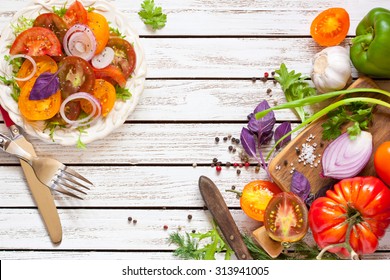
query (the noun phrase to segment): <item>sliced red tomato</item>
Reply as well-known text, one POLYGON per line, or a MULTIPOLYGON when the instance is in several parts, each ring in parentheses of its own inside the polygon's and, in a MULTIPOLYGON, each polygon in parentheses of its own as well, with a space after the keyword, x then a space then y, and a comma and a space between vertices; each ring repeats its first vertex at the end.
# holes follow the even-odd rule
POLYGON ((105 17, 102 15, 98 13, 94 12, 89 12, 88 15, 88 25, 92 31, 96 39, 97 45, 96 49, 95 54, 97 54, 101 53, 106 46, 107 43, 109 39, 109 36, 110 32, 108 23, 105 17))
POLYGON ((62 44, 63 38, 67 30, 68 30, 67 25, 63 19, 61 17, 54 13, 46 13, 39 15, 35 20, 32 26, 38 27, 42 27, 47 28, 54 32, 54 33, 62 44))
POLYGON ((21 113, 26 119, 35 121, 38 120, 46 120, 51 118, 55 116, 59 111, 62 102, 60 89, 56 93, 45 99, 39 100, 29 100, 30 93, 35 83, 36 79, 31 79, 24 85, 21 91, 18 102, 19 109, 21 113))
POLYGON ((14 55, 17 54, 26 54, 32 56, 40 56, 44 55, 55 56, 59 56, 63 55, 61 48, 61 44, 54 32, 46 28, 40 27, 33 27, 24 31, 17 36, 15 40, 10 49, 10 54, 14 55))
POLYGON ((125 87, 126 83, 126 79, 122 72, 118 67, 111 65, 101 69, 93 69, 96 78, 99 78, 104 79, 113 84, 118 84, 121 88, 125 87))
POLYGON ((83 5, 78 1, 77 0, 71 5, 70 5, 65 14, 64 17, 63 17, 68 26, 68 28, 78 23, 82 24, 86 24, 88 23, 87 16, 87 12, 83 5))
POLYGON ((330 8, 320 13, 312 22, 310 31, 312 37, 319 45, 324 46, 334 46, 340 44, 345 38, 349 30, 350 22, 349 15, 345 9, 341 8, 330 8))
POLYGON ((73 56, 69 56, 62 59, 59 64, 59 71, 58 75, 60 83, 60 87, 62 94, 63 100, 71 94, 82 91, 82 92, 86 92, 91 93, 95 83, 95 76, 92 67, 88 62, 83 59, 79 57, 73 56))
POLYGON ((132 44, 130 44, 127 40, 117 37, 113 37, 108 40, 107 45, 113 49, 115 54, 112 64, 113 65, 120 69, 126 80, 132 73, 136 65, 136 54, 132 44))

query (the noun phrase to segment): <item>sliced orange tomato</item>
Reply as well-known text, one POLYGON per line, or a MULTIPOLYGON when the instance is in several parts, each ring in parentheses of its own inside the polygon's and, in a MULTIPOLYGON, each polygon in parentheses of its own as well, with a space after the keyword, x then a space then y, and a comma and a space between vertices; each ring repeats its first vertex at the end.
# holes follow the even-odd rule
POLYGON ((18 102, 20 112, 26 119, 34 121, 42 120, 46 120, 51 118, 55 116, 59 111, 62 102, 61 98, 61 94, 60 90, 59 90, 48 98, 40 100, 29 100, 30 93, 35 83, 36 79, 30 79, 22 88, 20 94, 18 102))
POLYGON ((334 46, 340 44, 345 38, 349 30, 350 24, 349 14, 345 9, 341 8, 330 8, 320 13, 313 21, 311 25, 310 32, 312 37, 319 45, 324 46, 334 46))
POLYGON ((76 0, 73 4, 70 5, 65 14, 63 18, 69 28, 75 24, 79 23, 82 24, 87 24, 87 11, 84 7, 83 4, 76 0))
MULTIPOLYGON (((36 63, 37 67, 36 72, 32 78, 30 78, 35 80, 40 74, 41 74, 45 72, 55 73, 58 69, 57 63, 50 57, 48 56, 35 56, 37 57, 33 57, 33 58, 36 63)), ((32 72, 33 68, 32 64, 27 58, 23 63, 21 67, 16 75, 16 77, 21 78, 27 77, 32 72)), ((19 87, 22 88, 27 81, 16 81, 19 87)))
POLYGON ((89 26, 93 33, 96 39, 97 45, 96 49, 95 54, 97 54, 101 53, 107 44, 108 40, 109 40, 110 32, 108 23, 105 17, 102 15, 98 13, 94 12, 88 12, 88 16, 87 18, 88 22, 87 25, 89 26))
MULTIPOLYGON (((102 116, 106 116, 112 109, 114 106, 116 99, 116 91, 114 86, 109 82, 103 79, 96 79, 94 88, 93 89, 93 96, 97 98, 99 101, 101 105, 102 112, 102 116)), ((82 110, 89 115, 92 111, 92 106, 89 101, 85 100, 81 100, 80 102, 82 110)))
POLYGON ((122 72, 119 68, 113 65, 110 65, 106 67, 101 69, 99 69, 93 68, 94 73, 96 78, 100 78, 104 79, 108 81, 112 84, 117 84, 121 87, 123 88, 126 86, 126 82, 127 82, 126 78, 122 72))

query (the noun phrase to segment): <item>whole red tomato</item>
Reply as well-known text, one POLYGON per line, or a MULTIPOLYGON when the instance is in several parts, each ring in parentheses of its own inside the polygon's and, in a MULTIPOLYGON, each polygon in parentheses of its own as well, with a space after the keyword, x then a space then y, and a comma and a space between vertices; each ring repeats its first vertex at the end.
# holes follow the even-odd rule
POLYGON ((314 238, 318 245, 322 248, 332 244, 345 243, 343 247, 335 247, 328 250, 346 256, 356 254, 366 254, 373 253, 376 249, 378 245, 378 241, 385 233, 386 229, 390 223, 390 191, 382 181, 375 177, 356 177, 354 178, 344 179, 335 185, 333 190, 328 190, 325 197, 321 197, 315 200, 311 206, 309 212, 309 225, 313 234, 314 238))
POLYGON ((388 185, 390 186, 390 141, 388 141, 383 143, 379 146, 375 152, 374 157, 374 164, 377 175, 388 185))

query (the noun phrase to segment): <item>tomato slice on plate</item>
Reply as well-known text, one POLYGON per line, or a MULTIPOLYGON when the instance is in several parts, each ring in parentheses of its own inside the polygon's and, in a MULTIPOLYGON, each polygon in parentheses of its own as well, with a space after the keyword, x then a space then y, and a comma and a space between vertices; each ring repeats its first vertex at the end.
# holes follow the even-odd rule
POLYGON ((54 32, 46 28, 40 27, 31 27, 18 35, 15 40, 10 49, 10 54, 14 55, 17 54, 26 54, 32 56, 40 56, 44 55, 55 56, 61 56, 62 54, 61 44, 54 32))
POLYGON ((119 37, 113 37, 108 40, 107 46, 113 48, 115 56, 112 64, 113 65, 120 69, 126 79, 131 75, 134 70, 136 63, 136 54, 132 44, 131 44, 126 40, 119 37))
POLYGON ((40 15, 35 19, 35 20, 33 24, 34 27, 42 27, 47 28, 54 32, 55 36, 56 35, 60 42, 63 42, 63 39, 67 30, 68 30, 67 25, 63 19, 56 14, 54 13, 45 13, 40 15))
POLYGON ((95 83, 95 76, 92 67, 88 62, 83 59, 79 57, 73 56, 69 56, 62 59, 59 64, 59 71, 58 75, 60 83, 60 88, 64 99, 73 93, 80 92, 86 92, 91 93, 95 83))
POLYGON ((67 23, 68 27, 70 27, 78 23, 83 24, 87 24, 88 20, 87 19, 87 12, 83 5, 78 1, 77 0, 71 5, 70 5, 65 14, 63 18, 66 23, 67 23))
POLYGON ((126 79, 122 72, 118 67, 111 65, 101 69, 96 69, 94 68, 93 70, 95 74, 96 78, 101 78, 106 80, 114 85, 118 84, 121 88, 125 87, 126 83, 126 79))
MULTIPOLYGON (((45 72, 55 73, 56 72, 58 68, 57 64, 51 57, 47 56, 38 56, 33 58, 36 63, 36 68, 37 66, 36 72, 32 78, 32 79, 36 79, 39 75, 45 72)), ((32 71, 33 69, 32 63, 27 59, 26 59, 19 70, 16 75, 16 77, 21 78, 27 77, 32 71)), ((19 87, 22 88, 26 83, 26 81, 16 81, 19 87)))
POLYGON ((350 22, 349 15, 345 9, 341 8, 330 8, 320 13, 313 21, 311 25, 310 33, 313 38, 319 45, 324 46, 334 46, 340 44, 345 38, 349 30, 350 22))
MULTIPOLYGON (((101 105, 102 115, 102 116, 106 116, 112 109, 114 106, 116 99, 116 92, 115 88, 112 84, 107 81, 103 79, 96 79, 95 86, 92 93, 94 97, 96 97, 99 101, 101 105)), ((81 100, 81 102, 80 100, 82 110, 88 114, 92 113, 92 108, 91 103, 85 100, 81 100)))
POLYGON ((51 118, 55 116, 59 111, 62 102, 60 89, 56 93, 45 99, 39 100, 29 100, 30 93, 35 83, 36 79, 31 79, 22 87, 18 102, 19 109, 21 113, 26 119, 34 121, 41 120, 46 120, 51 118))

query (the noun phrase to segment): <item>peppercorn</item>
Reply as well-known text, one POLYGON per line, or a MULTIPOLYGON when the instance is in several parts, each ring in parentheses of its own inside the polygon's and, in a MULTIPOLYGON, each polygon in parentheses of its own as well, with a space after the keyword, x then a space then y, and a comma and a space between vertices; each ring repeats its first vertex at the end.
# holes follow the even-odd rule
POLYGON ((192 215, 190 214, 187 216, 188 220, 191 220, 192 219, 192 215))
POLYGON ((284 166, 287 166, 288 165, 288 161, 286 160, 283 161, 284 166))
POLYGON ((128 217, 128 221, 131 222, 132 221, 132 217, 128 217))
POLYGON ((231 151, 233 150, 233 146, 230 145, 228 148, 230 152, 231 151))
POLYGON ((217 158, 213 158, 212 162, 213 160, 213 163, 217 163, 218 161, 218 159, 217 158))
POLYGON ((227 136, 223 137, 223 141, 225 142, 229 139, 226 137, 227 136))
POLYGON ((255 167, 255 171, 257 174, 260 170, 260 167, 258 166, 255 167))
POLYGON ((137 220, 133 220, 133 224, 136 224, 137 222, 137 220))
POLYGON ((230 162, 226 162, 226 167, 230 167, 231 165, 231 163, 230 162))
POLYGON ((238 169, 236 171, 237 175, 240 175, 241 171, 242 170, 238 169))
POLYGON ((168 228, 168 225, 164 225, 163 228, 165 230, 169 229, 168 228))
POLYGON ((236 143, 237 145, 240 144, 240 140, 238 139, 236 139, 236 143))
POLYGON ((232 143, 234 144, 236 140, 236 138, 234 137, 232 137, 231 140, 232 143))
POLYGON ((236 148, 233 148, 232 151, 234 154, 236 152, 236 148))
POLYGON ((220 139, 218 138, 220 137, 215 137, 215 142, 218 143, 220 139))
POLYGON ((254 84, 256 81, 256 77, 252 77, 252 79, 251 79, 254 84))
POLYGON ((268 88, 266 92, 268 93, 266 94, 270 94, 272 91, 272 89, 268 88))
POLYGON ((235 184, 234 186, 233 184, 231 187, 231 190, 235 190, 236 188, 235 184))

